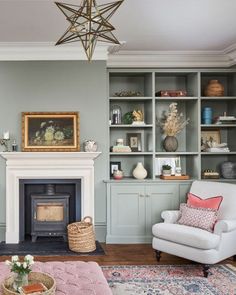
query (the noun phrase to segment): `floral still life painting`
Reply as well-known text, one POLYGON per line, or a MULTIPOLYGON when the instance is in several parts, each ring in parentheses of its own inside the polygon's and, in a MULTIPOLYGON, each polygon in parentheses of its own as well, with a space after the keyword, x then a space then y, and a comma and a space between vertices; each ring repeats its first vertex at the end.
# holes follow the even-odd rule
POLYGON ((41 112, 43 113, 35 112, 23 112, 22 115, 22 150, 25 151, 79 151, 79 116, 78 112, 59 112, 51 113, 41 112))

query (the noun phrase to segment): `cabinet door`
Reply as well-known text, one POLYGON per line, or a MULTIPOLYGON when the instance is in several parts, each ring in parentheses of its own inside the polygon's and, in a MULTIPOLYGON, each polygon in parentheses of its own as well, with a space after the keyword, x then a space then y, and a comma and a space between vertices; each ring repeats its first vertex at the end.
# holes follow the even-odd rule
POLYGON ((117 185, 111 186, 111 204, 110 202, 111 230, 110 235, 114 238, 113 242, 121 243, 136 242, 141 242, 141 237, 145 235, 145 202, 144 185, 128 185, 117 185), (140 239, 136 237, 140 237, 140 239))
POLYGON ((179 208, 179 188, 178 184, 158 184, 154 185, 146 186, 146 192, 145 196, 146 202, 146 223, 147 227, 146 230, 147 236, 152 236, 152 225, 155 225, 154 224, 162 221, 161 214, 162 211, 167 210, 175 210, 179 208))

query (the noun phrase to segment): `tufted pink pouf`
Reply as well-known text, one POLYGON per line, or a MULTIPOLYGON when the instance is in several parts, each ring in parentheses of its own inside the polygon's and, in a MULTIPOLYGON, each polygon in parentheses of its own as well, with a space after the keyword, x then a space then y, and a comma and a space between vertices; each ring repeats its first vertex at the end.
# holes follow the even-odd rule
MULTIPOLYGON (((56 281, 56 295, 113 295, 104 276, 102 270, 96 262, 69 261, 64 262, 36 262, 32 268, 33 271, 45 272, 53 276, 56 281)), ((10 273, 9 266, 6 266, 4 262, 0 262, 0 281, 2 282, 10 273)))

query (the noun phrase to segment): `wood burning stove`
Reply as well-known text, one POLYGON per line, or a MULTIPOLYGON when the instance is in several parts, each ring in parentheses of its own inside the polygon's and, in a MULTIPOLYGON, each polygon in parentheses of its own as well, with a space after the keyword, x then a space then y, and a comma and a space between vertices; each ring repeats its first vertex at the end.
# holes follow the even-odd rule
POLYGON ((49 237, 62 236, 66 242, 67 238, 67 226, 69 222, 69 202, 70 194, 63 194, 55 193, 55 185, 51 184, 46 184, 46 193, 42 194, 31 194, 31 234, 32 242, 36 241, 37 237, 42 236, 47 236, 49 237))

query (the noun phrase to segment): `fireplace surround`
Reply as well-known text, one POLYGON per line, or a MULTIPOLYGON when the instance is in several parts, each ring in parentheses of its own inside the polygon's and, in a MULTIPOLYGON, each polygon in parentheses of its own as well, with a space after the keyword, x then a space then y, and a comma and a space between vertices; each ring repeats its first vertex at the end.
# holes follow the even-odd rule
POLYGON ((94 160, 102 153, 98 152, 2 152, 0 154, 6 161, 6 238, 5 236, 6 243, 19 243, 20 237, 19 213, 20 209, 19 194, 19 183, 20 179, 81 179, 81 217, 90 216, 94 219, 94 160))

